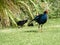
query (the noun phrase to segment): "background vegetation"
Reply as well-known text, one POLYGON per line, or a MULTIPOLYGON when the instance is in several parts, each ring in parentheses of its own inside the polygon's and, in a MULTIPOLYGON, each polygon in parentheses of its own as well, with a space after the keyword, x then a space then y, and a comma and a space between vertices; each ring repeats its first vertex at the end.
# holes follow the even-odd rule
POLYGON ((0 23, 0 27, 6 27, 13 26, 17 26, 16 22, 20 20, 22 20, 28 18, 29 18, 29 20, 33 19, 37 14, 38 13, 43 13, 45 6, 46 5, 45 2, 46 1, 48 5, 53 4, 49 7, 50 9, 49 10, 48 17, 51 18, 59 18, 60 16, 60 12, 59 14, 60 10, 59 8, 60 8, 59 4, 60 6, 60 0, 0 0, 0 20, 1 18, 0 23))

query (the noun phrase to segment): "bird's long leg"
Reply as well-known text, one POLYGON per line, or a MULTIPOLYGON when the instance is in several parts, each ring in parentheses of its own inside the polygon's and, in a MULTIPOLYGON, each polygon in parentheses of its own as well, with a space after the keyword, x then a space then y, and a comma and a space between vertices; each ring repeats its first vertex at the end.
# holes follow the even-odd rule
POLYGON ((39 25, 38 28, 39 32, 43 32, 41 30, 41 25, 39 25))
POLYGON ((40 27, 40 25, 38 25, 38 30, 40 27))
POLYGON ((42 31, 42 27, 43 25, 41 23, 41 33, 42 31))
POLYGON ((38 29, 40 32, 40 25, 38 25, 38 29))
POLYGON ((41 33, 42 31, 42 27, 43 25, 42 24, 38 26, 38 29, 41 33))

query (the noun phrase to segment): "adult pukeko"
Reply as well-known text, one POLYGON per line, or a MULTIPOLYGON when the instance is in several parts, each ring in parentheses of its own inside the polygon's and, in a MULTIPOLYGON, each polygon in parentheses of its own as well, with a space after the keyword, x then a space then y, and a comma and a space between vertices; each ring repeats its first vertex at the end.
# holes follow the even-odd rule
POLYGON ((43 23, 44 25, 47 21, 47 13, 49 12, 45 11, 44 10, 43 14, 40 14, 34 18, 34 19, 30 22, 35 21, 39 24, 38 28, 40 28, 41 25, 41 32, 42 30, 43 23))

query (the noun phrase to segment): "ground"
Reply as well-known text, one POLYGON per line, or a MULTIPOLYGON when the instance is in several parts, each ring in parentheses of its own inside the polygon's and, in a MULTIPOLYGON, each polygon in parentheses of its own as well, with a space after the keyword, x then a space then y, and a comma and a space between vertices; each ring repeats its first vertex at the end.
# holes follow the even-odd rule
POLYGON ((48 19, 47 23, 43 26, 43 32, 39 32, 37 26, 31 27, 26 27, 28 26, 21 28, 10 28, 0 29, 0 45, 60 45, 60 23, 59 19, 48 19))

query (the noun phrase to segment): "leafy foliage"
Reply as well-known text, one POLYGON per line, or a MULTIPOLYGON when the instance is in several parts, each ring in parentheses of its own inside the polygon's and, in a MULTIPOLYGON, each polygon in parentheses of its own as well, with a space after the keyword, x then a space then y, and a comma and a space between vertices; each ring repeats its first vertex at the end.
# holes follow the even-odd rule
POLYGON ((46 5, 47 5, 45 4, 47 1, 48 7, 49 5, 52 5, 49 7, 49 12, 48 15, 50 18, 56 17, 57 18, 57 17, 60 17, 60 13, 59 12, 60 12, 60 9, 59 8, 60 8, 59 4, 60 5, 60 0, 0 0, 0 17, 2 21, 1 21, 3 26, 9 26, 10 25, 10 17, 12 21, 11 21, 11 23, 13 23, 15 26, 18 26, 16 25, 16 21, 25 19, 27 17, 29 18, 30 21, 32 19, 35 17, 35 15, 37 15, 38 13, 42 13, 44 10, 46 5), (10 14, 7 14, 9 12, 10 14), (5 10, 7 10, 6 12, 5 10), (9 20, 7 21, 7 20, 9 20), (11 15, 11 16, 10 16, 11 15), (4 20, 5 20, 5 21, 4 20), (8 22, 9 22, 9 23, 8 22), (7 24, 8 24, 8 25, 7 24))

